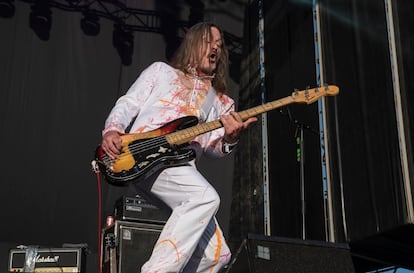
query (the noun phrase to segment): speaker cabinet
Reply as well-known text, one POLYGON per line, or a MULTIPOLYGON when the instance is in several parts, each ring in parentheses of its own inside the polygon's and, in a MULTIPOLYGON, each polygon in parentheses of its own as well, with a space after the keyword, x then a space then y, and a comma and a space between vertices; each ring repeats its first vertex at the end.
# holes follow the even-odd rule
POLYGON ((117 273, 140 272, 141 267, 148 259, 163 227, 163 225, 144 223, 129 222, 116 220, 114 224, 104 229, 102 233, 101 259, 102 271, 104 273, 113 273, 116 268, 117 273))
POLYGON ((307 273, 312 272, 347 273, 351 273, 355 272, 349 248, 347 244, 336 244, 317 241, 304 240, 249 234, 248 239, 243 241, 238 251, 234 253, 233 261, 226 272, 237 273, 269 273, 284 272, 307 273))

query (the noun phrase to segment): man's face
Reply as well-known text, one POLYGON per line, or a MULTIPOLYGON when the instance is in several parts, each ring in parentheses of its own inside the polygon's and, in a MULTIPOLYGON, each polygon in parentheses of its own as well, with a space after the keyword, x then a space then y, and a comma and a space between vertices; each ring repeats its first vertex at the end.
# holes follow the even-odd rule
POLYGON ((216 27, 211 27, 211 34, 212 38, 209 36, 204 37, 204 41, 205 45, 203 49, 200 49, 202 57, 200 64, 197 69, 200 76, 205 75, 212 75, 216 68, 222 49, 222 39, 221 35, 219 31, 216 27))

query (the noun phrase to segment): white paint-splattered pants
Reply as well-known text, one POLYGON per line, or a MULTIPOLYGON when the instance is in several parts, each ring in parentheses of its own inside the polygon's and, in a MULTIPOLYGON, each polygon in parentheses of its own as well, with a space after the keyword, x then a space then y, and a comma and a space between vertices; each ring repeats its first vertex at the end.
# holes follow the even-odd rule
POLYGON ((189 273, 213 273, 217 272, 230 261, 231 255, 220 228, 215 218, 216 213, 219 207, 220 199, 216 191, 196 169, 192 161, 188 166, 184 166, 166 169, 159 176, 151 188, 151 192, 164 202, 172 209, 172 213, 164 227, 149 259, 142 267, 142 273, 176 273, 180 272, 189 273))

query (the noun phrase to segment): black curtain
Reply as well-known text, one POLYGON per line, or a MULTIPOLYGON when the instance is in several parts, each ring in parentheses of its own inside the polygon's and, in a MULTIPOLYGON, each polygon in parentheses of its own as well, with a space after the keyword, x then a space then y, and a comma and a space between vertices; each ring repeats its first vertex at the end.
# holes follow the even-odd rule
POLYGON ((406 130, 407 149, 409 154, 408 158, 410 171, 409 176, 414 178, 414 163, 413 142, 414 120, 414 95, 412 91, 414 88, 414 83, 411 79, 414 74, 414 53, 412 49, 414 46, 414 32, 411 26, 414 16, 414 5, 413 1, 405 0, 399 0, 394 2, 393 8, 394 12, 396 37, 397 57, 399 61, 399 67, 398 65, 400 80, 402 101, 403 107, 404 123, 406 130))
MULTIPOLYGON (((12 1, 15 8, 14 15, 8 18, 0 17, 0 141, 3 145, 3 156, 0 162, 0 177, 3 187, 0 193, 2 217, 0 240, 0 256, 7 257, 8 249, 20 245, 37 245, 41 247, 61 247, 63 243, 87 243, 92 253, 87 259, 87 272, 96 272, 98 241, 98 212, 102 217, 102 226, 106 215, 112 214, 115 201, 122 196, 136 194, 126 187, 113 187, 101 179, 102 211, 98 211, 98 182, 91 165, 95 150, 101 139, 101 132, 106 117, 118 97, 125 93, 141 71, 154 61, 164 61, 186 29, 181 26, 187 19, 202 19, 194 16, 194 0, 176 5, 161 1, 135 4, 157 9, 162 33, 133 31, 133 52, 130 65, 123 64, 119 55, 113 44, 114 21, 100 17, 100 33, 96 36, 86 36, 80 26, 82 12, 60 9, 55 6, 51 8, 51 35, 39 36, 30 28, 31 1, 12 1), (176 14, 170 10, 171 5, 180 12, 176 14), (183 17, 189 9, 189 18, 183 17)), ((233 155, 219 160, 202 157, 198 164, 201 171, 217 190, 221 198, 221 207, 217 216, 225 235, 228 231, 233 173, 233 155)), ((209 5, 209 18, 233 36, 236 42, 230 45, 237 49, 237 38, 240 34, 243 17, 237 14, 243 9, 243 3, 215 2, 209 5), (218 12, 225 9, 232 11, 223 15, 218 12)), ((230 94, 237 100, 238 87, 236 82, 229 80, 230 94)), ((8 259, 3 257, 0 261, 0 270, 5 272, 8 259)), ((233 72, 232 77, 238 78, 238 69, 234 67, 234 57, 230 62, 233 72)))
MULTIPOLYGON (((154 60, 163 60, 164 51, 162 35, 154 33, 141 33, 135 37, 135 49, 132 65, 122 66, 120 58, 112 43, 113 21, 100 19, 101 29, 99 35, 93 37, 84 35, 80 28, 81 12, 68 12, 53 8, 50 38, 42 41, 29 27, 30 5, 16 0, 14 17, 0 19, 0 93, 0 141, 3 155, 0 166, 0 177, 3 187, 0 193, 2 217, 0 241, 8 246, 27 245, 37 245, 41 247, 61 247, 63 243, 87 243, 95 256, 98 248, 98 183, 91 166, 95 149, 100 140, 104 121, 116 99, 127 90, 141 70, 154 60)), ((126 189, 110 187, 102 180, 102 217, 111 213, 115 199, 126 193, 126 189)), ((2 257, 0 264, 4 270, 7 262, 8 249, 1 249, 2 257)), ((96 266, 96 258, 88 257, 88 265, 96 266)))
MULTIPOLYGON (((334 1, 324 0, 319 2, 321 18, 321 29, 323 61, 322 66, 326 83, 339 86, 340 92, 338 96, 326 99, 331 186, 334 211, 333 219, 324 218, 324 213, 326 198, 321 179, 319 136, 314 132, 319 130, 317 105, 293 105, 269 113, 268 137, 272 224, 272 234, 286 236, 299 237, 301 230, 299 168, 296 151, 297 147, 296 138, 299 124, 306 125, 305 138, 305 171, 308 238, 325 239, 325 221, 332 220, 336 242, 355 240, 411 222, 407 213, 407 198, 413 199, 403 184, 392 77, 387 29, 386 10, 383 2, 373 1, 334 1)), ((301 89, 316 85, 312 11, 312 1, 264 1, 265 68, 266 72, 265 97, 269 101, 290 95, 294 88, 301 89)), ((413 96, 411 91, 412 59, 412 30, 409 23, 412 19, 412 3, 408 1, 397 1, 393 4, 398 54, 403 114, 407 144, 409 175, 412 180, 413 168, 412 139, 411 135, 413 124, 413 96)), ((262 145, 260 127, 256 127, 248 137, 247 144, 251 150, 240 151, 240 165, 249 157, 251 165, 243 167, 240 176, 234 183, 240 182, 240 200, 246 200, 257 210, 251 211, 244 209, 236 202, 244 223, 243 228, 260 234, 263 230, 262 155, 258 152, 262 145)), ((244 81, 240 94, 241 108, 247 108, 260 103, 258 27, 258 1, 254 1, 249 7, 245 30, 246 42, 242 69, 244 81)))
MULTIPOLYGON (((295 104, 284 107, 278 111, 270 112, 268 124, 270 191, 271 197, 272 235, 302 238, 302 232, 305 228, 305 239, 325 240, 324 203, 319 130, 318 103, 309 105, 295 104), (305 191, 305 211, 302 211, 301 189, 303 186, 305 191), (300 152, 304 157, 303 166, 305 175, 301 178, 301 165, 300 152), (303 150, 300 150, 301 130, 303 130, 303 150), (302 218, 302 213, 305 213, 305 226, 303 227, 302 218)), ((295 1, 264 1, 265 18, 266 100, 270 101, 280 98, 290 96, 295 89, 303 90, 309 87, 316 87, 316 71, 312 4, 295 1)))
MULTIPOLYGON (((298 156, 300 128, 304 127, 304 166, 305 172, 304 181, 306 205, 305 218, 306 239, 325 240, 324 204, 318 120, 318 103, 310 105, 291 105, 267 113, 268 117, 266 126, 268 142, 267 150, 269 179, 269 194, 271 235, 302 238, 302 213, 300 163, 298 156)), ((304 90, 308 87, 316 87, 316 71, 313 34, 312 7, 309 3, 302 3, 298 1, 262 1, 264 14, 264 64, 265 72, 264 99, 268 102, 289 96, 297 89, 304 90)), ((264 234, 265 211, 264 194, 262 124, 259 116, 259 122, 240 138, 244 149, 237 152, 236 165, 240 169, 235 175, 234 187, 233 212, 231 231, 240 236, 244 236, 248 233, 264 234)), ((242 71, 242 80, 239 100, 241 109, 246 109, 261 104, 262 91, 260 77, 258 18, 259 14, 258 1, 254 1, 246 11, 245 34, 242 71)))
MULTIPOLYGON (((345 236, 348 241, 353 241, 397 227, 407 223, 406 198, 413 198, 405 193, 403 184, 396 116, 386 19, 386 11, 383 1, 333 1, 321 0, 323 44, 324 49, 326 78, 340 87, 340 95, 331 103, 329 110, 333 118, 329 120, 330 133, 332 134, 332 154, 333 178, 336 190, 336 211, 338 215, 344 213, 342 223, 346 232, 345 236), (341 202, 340 188, 343 188, 343 205, 341 202)), ((400 6, 398 10, 410 10, 408 6, 400 6)), ((412 160, 412 151, 408 151, 410 155, 412 160)), ((408 27, 402 26, 406 32, 408 27)))

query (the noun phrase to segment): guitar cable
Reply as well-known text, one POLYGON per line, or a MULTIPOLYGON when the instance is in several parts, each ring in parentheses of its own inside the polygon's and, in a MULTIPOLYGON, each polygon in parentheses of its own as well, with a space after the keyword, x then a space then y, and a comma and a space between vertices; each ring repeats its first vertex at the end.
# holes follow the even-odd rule
POLYGON ((100 173, 99 168, 97 163, 94 159, 91 163, 92 167, 92 171, 95 172, 97 181, 98 207, 98 216, 97 214, 98 221, 98 226, 97 224, 98 233, 97 231, 98 237, 98 247, 97 251, 98 255, 98 273, 102 273, 102 266, 101 262, 102 256, 101 238, 102 220, 102 193, 101 184, 100 173))

